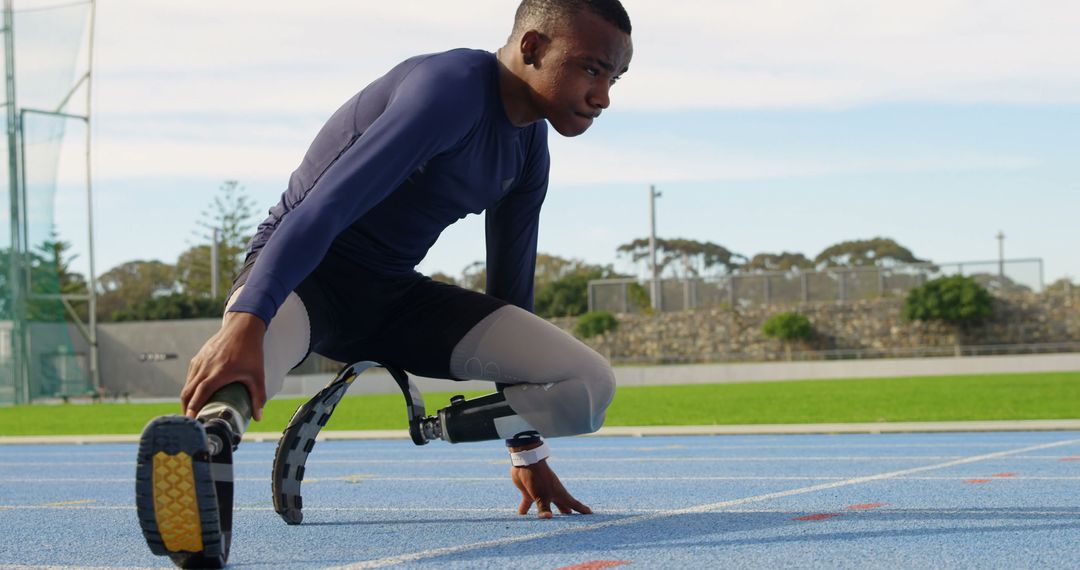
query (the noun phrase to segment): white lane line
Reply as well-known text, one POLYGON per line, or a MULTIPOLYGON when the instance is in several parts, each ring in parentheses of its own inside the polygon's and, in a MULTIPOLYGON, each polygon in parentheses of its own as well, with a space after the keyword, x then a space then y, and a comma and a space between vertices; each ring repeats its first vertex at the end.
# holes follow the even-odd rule
MULTIPOLYGON (((552 454, 557 463, 567 464, 586 463, 708 463, 735 462, 782 462, 885 461, 916 461, 960 459, 962 455, 842 456, 763 456, 669 457, 577 457, 567 454, 552 454)), ((383 459, 356 459, 326 460, 312 459, 306 465, 412 465, 445 464, 491 464, 498 465, 509 464, 509 460, 496 455, 486 458, 383 459)), ((58 467, 131 466, 131 461, 81 462, 4 462, 2 467, 58 467)), ((1022 460, 1061 460, 1063 455, 1026 455, 1007 458, 1022 460)), ((267 460, 234 461, 234 465, 266 465, 267 460)))
POLYGON ((1080 438, 1042 444, 1016 449, 962 458, 942 463, 838 481, 749 497, 650 514, 634 516, 628 518, 544 532, 449 547, 440 548, 358 562, 353 564, 337 567, 337 570, 357 570, 383 567, 475 550, 501 546, 612 527, 629 525, 682 515, 706 513, 734 506, 872 482, 982 461, 1006 457, 1023 453, 1080 443, 1080 438))
MULTIPOLYGON (((591 453, 599 451, 646 452, 654 452, 684 449, 692 449, 696 452, 731 450, 753 450, 776 449, 794 450, 831 449, 835 450, 854 449, 869 449, 878 450, 884 447, 891 449, 906 448, 927 448, 934 449, 959 447, 964 449, 979 448, 997 448, 1017 444, 1017 442, 1004 442, 954 443, 899 443, 885 442, 869 444, 782 444, 769 445, 755 444, 733 445, 688 445, 678 444, 642 447, 615 446, 563 445, 560 441, 560 450, 569 453, 591 453)), ((133 455, 134 451, 102 451, 82 450, 66 452, 52 451, 20 451, 16 453, 4 453, 4 448, 0 447, 0 459, 16 457, 20 459, 58 457, 70 458, 75 456, 82 457, 128 457, 133 455)), ((319 454, 323 456, 344 455, 355 455, 359 452, 355 449, 334 448, 321 448, 319 454)), ((493 449, 478 449, 461 448, 455 450, 455 455, 488 455, 493 449)))
MULTIPOLYGON (((456 514, 485 514, 502 515, 518 517, 514 509, 503 507, 478 508, 430 507, 305 507, 304 512, 347 513, 370 513, 413 514, 421 512, 456 514)), ((1039 509, 1033 510, 985 508, 979 509, 957 508, 936 508, 938 509, 882 507, 857 513, 898 513, 915 514, 984 513, 996 515, 1077 515, 1079 509, 1039 509)), ((71 510, 94 511, 133 511, 137 508, 132 505, 78 505, 60 506, 38 505, 0 505, 0 510, 34 511, 71 510)), ((805 509, 798 510, 775 508, 719 508, 708 512, 741 514, 760 513, 797 514, 806 513, 805 509)), ((597 512, 607 515, 620 515, 663 514, 672 513, 671 509, 636 508, 632 509, 598 508, 597 512)), ((237 506, 233 512, 273 512, 273 507, 237 506)))
POLYGON ((145 570, 154 568, 147 566, 62 566, 58 565, 40 566, 12 565, 0 565, 0 570, 60 570, 64 569, 93 570, 145 570))
MULTIPOLYGON (((561 477, 561 481, 582 482, 630 482, 731 481, 813 481, 846 480, 851 476, 808 476, 762 476, 746 475, 744 476, 651 476, 629 477, 605 476, 571 476, 561 477)), ((371 475, 364 474, 335 477, 322 477, 307 479, 303 483, 345 482, 354 483, 441 482, 463 483, 472 482, 506 482, 506 477, 402 477, 371 475)), ((131 478, 0 478, 0 483, 25 484, 57 483, 62 484, 125 484, 134 483, 135 479, 131 478)), ((1016 475, 1007 477, 989 477, 996 480, 1021 481, 1025 480, 1054 481, 1080 481, 1080 476, 1030 476, 1016 475)), ((954 481, 988 477, 985 473, 952 476, 924 477, 896 477, 900 480, 923 481, 954 481)), ((264 483, 269 479, 264 477, 249 477, 245 478, 233 478, 237 482, 264 483)))

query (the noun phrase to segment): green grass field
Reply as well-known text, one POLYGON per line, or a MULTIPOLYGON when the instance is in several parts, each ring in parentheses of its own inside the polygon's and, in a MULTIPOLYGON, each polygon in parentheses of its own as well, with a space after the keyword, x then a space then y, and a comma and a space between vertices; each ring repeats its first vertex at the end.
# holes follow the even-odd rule
MULTIPOLYGON (((606 426, 715 425, 792 423, 833 423, 1059 419, 1080 419, 1080 372, 773 382, 738 384, 659 386, 620 388, 608 413, 606 426)), ((99 404, 34 405, 0 408, 0 435, 138 434, 147 421, 160 414, 178 413, 178 404, 107 403, 99 404)), ((347 396, 326 428, 332 430, 405 429, 405 407, 400 395, 347 396)), ((252 425, 252 431, 280 432, 302 400, 284 399, 272 401, 266 408, 263 421, 252 425)), ((428 413, 444 406, 453 392, 425 394, 428 413)), ((465 393, 469 398, 481 393, 465 393)))

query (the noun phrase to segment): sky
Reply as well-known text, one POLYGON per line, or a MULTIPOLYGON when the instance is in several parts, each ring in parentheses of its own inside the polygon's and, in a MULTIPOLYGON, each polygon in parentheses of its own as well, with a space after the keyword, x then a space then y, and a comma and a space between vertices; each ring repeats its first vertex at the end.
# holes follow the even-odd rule
MULTIPOLYGON (((657 235, 716 242, 740 254, 800 252, 811 258, 829 245, 852 239, 893 238, 921 258, 942 262, 997 259, 1001 230, 1006 258, 1042 258, 1046 283, 1061 277, 1080 278, 1080 33, 1080 4, 1074 1, 934 0, 815 0, 811 1, 623 0, 633 23, 634 56, 629 71, 611 91, 611 106, 586 134, 569 140, 551 132, 552 178, 541 220, 539 251, 633 272, 638 269, 616 256, 617 246, 648 235, 648 186, 657 186, 657 235)), ((407 2, 246 0, 166 2, 98 0, 96 12, 92 117, 95 246, 98 273, 134 259, 171 261, 198 241, 197 222, 224 180, 236 179, 264 212, 277 201, 316 131, 339 105, 405 57, 459 47, 495 50, 506 41, 516 4, 510 0, 411 0, 407 2)), ((78 144, 67 144, 54 212, 61 237, 75 244, 77 270, 86 264, 85 204, 78 144)), ((484 255, 482 217, 471 216, 449 228, 418 269, 454 275, 484 255)), ((38 6, 69 2, 36 0, 38 6)))

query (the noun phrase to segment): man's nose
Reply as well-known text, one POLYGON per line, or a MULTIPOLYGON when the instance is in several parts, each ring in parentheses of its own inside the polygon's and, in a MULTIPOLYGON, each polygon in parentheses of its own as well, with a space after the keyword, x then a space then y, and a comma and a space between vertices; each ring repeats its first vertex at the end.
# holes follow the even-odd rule
POLYGON ((605 109, 610 105, 609 90, 611 86, 606 83, 602 83, 594 87, 590 94, 589 102, 594 108, 605 109))

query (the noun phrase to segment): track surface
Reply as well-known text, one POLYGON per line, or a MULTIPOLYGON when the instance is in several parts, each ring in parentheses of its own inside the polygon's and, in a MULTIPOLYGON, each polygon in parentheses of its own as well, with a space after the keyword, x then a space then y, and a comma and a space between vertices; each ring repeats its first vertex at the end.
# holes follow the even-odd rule
MULTIPOLYGON (((231 568, 423 567, 454 568, 605 568, 609 567, 870 568, 1077 568, 1080 560, 1080 431, 958 434, 619 437, 554 440, 552 464, 570 490, 597 513, 542 520, 513 513, 519 497, 507 478, 508 464, 500 444, 430 445, 419 449, 403 441, 327 441, 317 445, 309 461, 304 491, 306 521, 301 527, 287 527, 272 510, 269 489, 273 444, 245 443, 237 454, 237 507, 231 568)), ((133 505, 135 445, 126 444, 0 446, 0 566, 169 567, 168 559, 151 556, 140 534, 133 505)))

